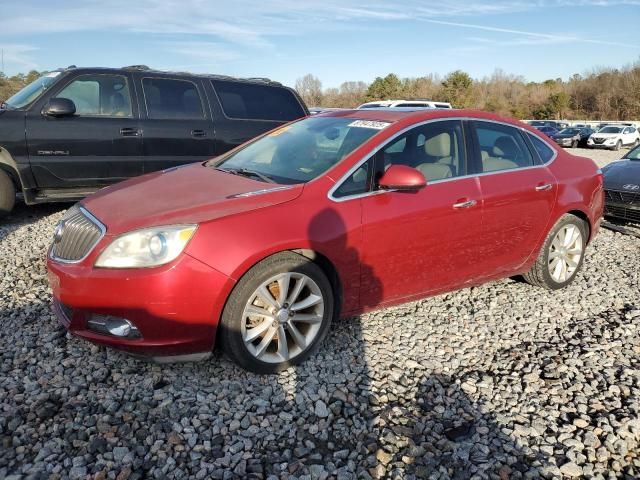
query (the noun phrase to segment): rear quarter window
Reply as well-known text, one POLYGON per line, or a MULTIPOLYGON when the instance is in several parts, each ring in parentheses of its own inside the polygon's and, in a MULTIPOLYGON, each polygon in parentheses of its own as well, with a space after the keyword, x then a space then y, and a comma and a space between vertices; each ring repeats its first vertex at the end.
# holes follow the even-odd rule
POLYGON ((291 121, 305 116, 305 112, 300 103, 291 91, 285 88, 265 85, 219 80, 211 80, 212 85, 220 101, 224 113, 228 118, 239 119, 282 121, 291 121))
POLYGON ((555 156, 555 151, 543 141, 533 134, 529 133, 529 137, 539 157, 543 164, 548 162, 555 156))

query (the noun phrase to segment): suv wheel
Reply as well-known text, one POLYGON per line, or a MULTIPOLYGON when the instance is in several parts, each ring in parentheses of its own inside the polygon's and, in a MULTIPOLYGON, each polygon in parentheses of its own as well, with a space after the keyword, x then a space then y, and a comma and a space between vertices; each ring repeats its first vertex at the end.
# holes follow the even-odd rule
POLYGON ((0 217, 4 216, 11 212, 14 206, 15 202, 16 192, 14 184, 12 180, 6 172, 0 170, 0 217))
POLYGON ((565 214, 558 221, 551 230, 546 238, 535 263, 529 272, 524 275, 524 279, 531 284, 553 290, 563 288, 572 282, 582 266, 587 238, 587 225, 582 219, 570 214, 565 214))
POLYGON ((305 257, 292 252, 284 252, 268 258, 250 269, 237 284, 227 301, 221 320, 219 337, 222 348, 233 361, 247 370, 258 373, 275 373, 303 361, 315 352, 327 333, 333 316, 334 298, 331 285, 320 267, 305 257))
POLYGON ((620 140, 619 139, 614 148, 615 151, 619 151, 621 149, 622 145, 622 141, 620 140))

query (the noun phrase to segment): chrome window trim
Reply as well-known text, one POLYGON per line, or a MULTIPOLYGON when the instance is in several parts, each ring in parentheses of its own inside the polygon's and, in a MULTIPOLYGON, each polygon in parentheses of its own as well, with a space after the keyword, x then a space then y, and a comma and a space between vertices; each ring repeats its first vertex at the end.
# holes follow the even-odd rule
POLYGON ((50 258, 55 261, 59 263, 68 264, 76 264, 81 262, 85 260, 92 252, 96 246, 104 237, 106 233, 107 229, 105 225, 96 218, 96 217, 83 207, 80 206, 79 209, 83 215, 84 215, 92 222, 98 227, 101 233, 97 239, 90 247, 85 255, 81 258, 77 260, 68 260, 57 257, 53 253, 53 244, 50 252, 50 258))
POLYGON ((474 121, 492 123, 507 126, 519 130, 525 134, 533 135, 548 146, 553 151, 553 155, 546 163, 507 170, 469 174, 450 178, 431 181, 427 180, 427 187, 432 184, 448 182, 465 178, 470 178, 501 174, 546 167, 555 161, 558 155, 558 150, 552 147, 550 143, 527 129, 520 126, 505 122, 487 119, 472 117, 442 117, 444 118, 431 119, 416 123, 403 129, 379 144, 371 150, 339 179, 327 193, 328 199, 337 203, 395 191, 397 190, 378 190, 351 195, 343 197, 333 197, 334 192, 341 187, 344 182, 363 164, 377 154, 381 148, 390 143, 403 134, 412 129, 431 123, 456 120, 457 121, 474 121))

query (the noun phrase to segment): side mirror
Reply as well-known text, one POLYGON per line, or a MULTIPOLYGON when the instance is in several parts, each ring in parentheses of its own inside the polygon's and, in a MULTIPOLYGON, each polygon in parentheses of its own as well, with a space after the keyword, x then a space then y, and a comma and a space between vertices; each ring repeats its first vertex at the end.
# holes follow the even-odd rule
POLYGON ((56 117, 73 116, 76 112, 76 107, 73 101, 69 99, 65 98, 51 98, 48 103, 44 108, 42 112, 44 115, 56 117))
POLYGON ((378 187, 384 190, 415 191, 420 190, 426 186, 426 178, 419 170, 405 165, 391 165, 378 181, 378 187))

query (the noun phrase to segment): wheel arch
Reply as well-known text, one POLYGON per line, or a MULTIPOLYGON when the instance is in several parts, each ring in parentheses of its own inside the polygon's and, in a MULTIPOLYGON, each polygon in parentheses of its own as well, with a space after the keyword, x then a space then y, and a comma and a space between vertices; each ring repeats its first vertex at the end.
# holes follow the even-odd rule
POLYGON ((593 226, 591 221, 587 213, 579 209, 573 209, 566 212, 565 214, 570 214, 575 216, 583 220, 587 227, 587 243, 591 242, 592 236, 593 226))
POLYGON ((8 174, 8 175, 14 184, 16 191, 22 191, 22 184, 16 162, 6 148, 0 146, 0 170, 8 174))

